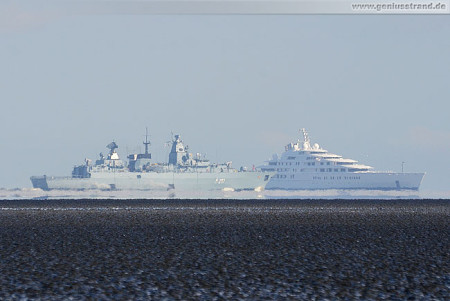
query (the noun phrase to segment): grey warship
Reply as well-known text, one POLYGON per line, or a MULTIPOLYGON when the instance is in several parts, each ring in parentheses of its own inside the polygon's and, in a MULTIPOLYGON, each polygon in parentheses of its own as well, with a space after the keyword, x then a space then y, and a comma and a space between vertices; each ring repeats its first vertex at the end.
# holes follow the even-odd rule
POLYGON ((60 176, 31 176, 32 187, 47 190, 84 190, 89 189, 112 190, 160 190, 201 191, 222 190, 229 191, 252 190, 261 191, 274 173, 253 168, 249 171, 245 168, 234 169, 231 161, 223 163, 213 163, 199 154, 188 153, 188 147, 183 142, 180 135, 175 135, 172 139, 168 162, 153 162, 149 147, 148 134, 144 140, 145 153, 127 155, 128 163, 121 160, 117 152, 118 146, 114 141, 107 145, 109 152, 105 157, 101 152, 94 164, 91 160, 86 159, 84 164, 75 166, 71 176, 64 177, 60 176))

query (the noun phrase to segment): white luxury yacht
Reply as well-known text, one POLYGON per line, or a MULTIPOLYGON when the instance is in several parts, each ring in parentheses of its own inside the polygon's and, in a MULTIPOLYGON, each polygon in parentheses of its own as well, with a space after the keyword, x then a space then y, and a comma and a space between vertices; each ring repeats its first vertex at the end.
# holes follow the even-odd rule
POLYGON ((374 171, 373 167, 359 163, 351 159, 346 159, 339 155, 333 154, 323 149, 316 143, 312 145, 305 129, 300 130, 303 137, 303 141, 298 140, 296 143, 290 143, 285 147, 285 151, 280 158, 276 155, 265 165, 260 167, 262 171, 273 172, 277 172, 270 179, 265 188, 267 190, 273 189, 290 190, 345 189, 399 190, 418 190, 425 173, 408 173, 386 172, 374 171))

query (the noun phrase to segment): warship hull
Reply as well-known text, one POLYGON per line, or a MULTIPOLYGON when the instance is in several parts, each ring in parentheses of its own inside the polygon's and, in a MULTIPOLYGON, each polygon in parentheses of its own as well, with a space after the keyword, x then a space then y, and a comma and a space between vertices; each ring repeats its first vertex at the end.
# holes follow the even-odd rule
POLYGON ((227 190, 237 191, 242 190, 262 190, 272 174, 268 172, 252 171, 248 172, 190 172, 186 173, 180 172, 166 172, 162 173, 152 172, 145 173, 127 172, 110 172, 92 173, 90 178, 57 177, 49 176, 35 176, 31 177, 31 181, 34 188, 39 188, 45 190, 85 190, 89 189, 112 190, 168 190, 172 189, 179 190, 196 190, 200 191, 227 190))

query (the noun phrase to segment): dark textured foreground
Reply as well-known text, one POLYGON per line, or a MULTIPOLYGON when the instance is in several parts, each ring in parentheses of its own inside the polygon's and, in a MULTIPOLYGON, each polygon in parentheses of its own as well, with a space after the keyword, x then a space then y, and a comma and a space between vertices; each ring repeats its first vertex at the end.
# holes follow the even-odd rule
POLYGON ((413 300, 448 299, 450 290, 450 225, 450 203, 446 201, 407 200, 395 201, 297 201, 293 200, 225 201, 172 200, 168 201, 0 201, 0 299, 87 299, 308 299, 409 299, 413 300))

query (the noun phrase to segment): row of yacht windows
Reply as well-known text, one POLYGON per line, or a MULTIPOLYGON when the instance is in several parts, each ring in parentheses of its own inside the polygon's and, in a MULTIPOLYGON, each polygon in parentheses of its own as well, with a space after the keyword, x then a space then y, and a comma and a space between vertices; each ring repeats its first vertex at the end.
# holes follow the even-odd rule
MULTIPOLYGON (((344 168, 323 168, 317 169, 316 167, 315 171, 318 172, 346 172, 347 170, 344 168)), ((290 168, 277 168, 276 171, 283 172, 281 171, 286 171, 286 172, 291 170, 290 168)), ((348 171, 355 172, 356 171, 361 171, 357 169, 348 169, 348 171)), ((295 172, 299 171, 297 170, 299 169, 293 168, 292 171, 295 172)), ((307 171, 307 170, 302 168, 300 171, 301 172, 307 171)), ((308 170, 309 171, 311 171, 312 170, 308 170)))
MULTIPOLYGON (((320 165, 339 165, 348 164, 350 163, 338 162, 320 162, 320 165)), ((277 164, 283 166, 292 166, 292 162, 280 162, 276 163, 274 162, 270 162, 269 165, 275 165, 277 164)), ((316 165, 316 162, 310 162, 306 163, 307 162, 303 163, 309 165, 307 166, 316 165)), ((295 165, 301 165, 302 162, 295 162, 294 166, 295 165)))
POLYGON ((336 168, 332 169, 333 168, 329 168, 325 169, 326 168, 322 168, 321 167, 320 172, 334 172, 332 171, 337 172, 344 172, 347 170, 344 168, 339 168, 341 169, 336 168))
POLYGON ((313 179, 314 180, 322 180, 320 179, 327 180, 342 180, 340 179, 349 180, 359 180, 360 178, 360 176, 344 176, 346 177, 338 176, 334 177, 336 176, 326 177, 328 176, 322 177, 318 176, 314 176, 313 179))
MULTIPOLYGON (((329 176, 331 177, 323 176, 325 177, 317 176, 313 176, 312 179, 315 180, 343 180, 341 179, 348 180, 359 180, 360 178, 360 176, 329 176)), ((282 175, 278 174, 273 177, 280 179, 284 179, 287 178, 287 175, 282 175)), ((290 175, 289 178, 294 179, 295 177, 295 175, 290 175)))

